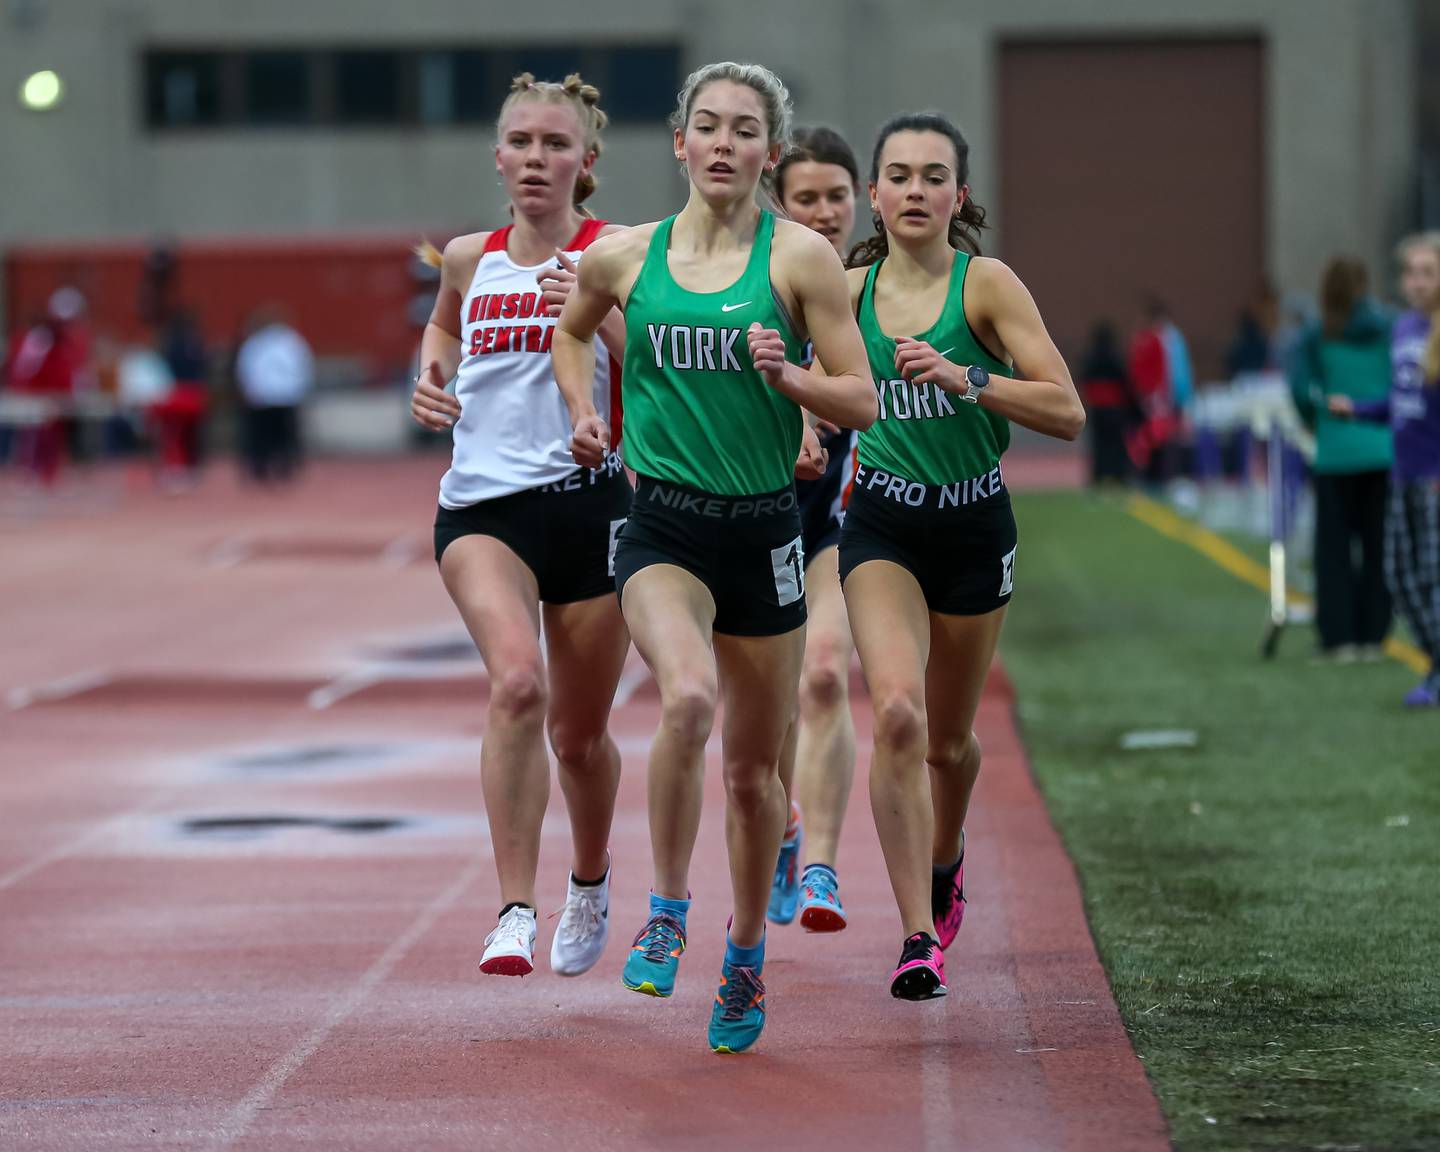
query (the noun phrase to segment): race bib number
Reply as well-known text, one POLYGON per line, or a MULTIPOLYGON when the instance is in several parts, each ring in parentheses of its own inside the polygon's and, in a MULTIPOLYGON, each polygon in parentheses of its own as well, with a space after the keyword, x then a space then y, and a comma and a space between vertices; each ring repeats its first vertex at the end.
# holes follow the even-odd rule
POLYGON ((1014 565, 1016 549, 1013 549, 1002 558, 1002 578, 999 595, 1004 596, 1010 595, 1013 590, 1013 583, 1014 565))
POLYGON ((772 566, 777 597, 780 606, 788 606, 804 596, 804 557, 801 538, 797 537, 787 545, 771 550, 772 566))
POLYGON ((627 519, 611 520, 608 548, 608 569, 607 574, 612 577, 615 575, 615 558, 619 534, 627 519))

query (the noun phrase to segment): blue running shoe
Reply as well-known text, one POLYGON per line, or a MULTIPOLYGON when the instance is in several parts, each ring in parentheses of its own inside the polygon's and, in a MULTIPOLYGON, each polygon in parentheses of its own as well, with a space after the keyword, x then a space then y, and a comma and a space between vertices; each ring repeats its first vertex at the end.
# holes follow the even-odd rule
POLYGON ((794 921, 799 901, 799 856, 803 838, 803 832, 796 818, 794 825, 795 831, 793 839, 782 840, 767 911, 767 918, 775 924, 786 925, 794 921))
POLYGON ((765 1021, 765 988, 758 969, 726 963, 722 967, 722 978, 713 1006, 708 1032, 710 1046, 715 1053, 740 1053, 750 1048, 760 1037, 765 1021))
POLYGON ((630 990, 661 998, 668 998, 673 994, 678 970, 679 958, 686 946, 685 926, 679 918, 669 912, 657 912, 652 915, 635 939, 623 969, 622 982, 630 990))
POLYGON ((803 902, 800 907, 800 922, 807 931, 821 933, 834 933, 846 928, 848 922, 838 896, 838 880, 833 870, 822 865, 811 865, 806 868, 800 884, 800 894, 803 902))

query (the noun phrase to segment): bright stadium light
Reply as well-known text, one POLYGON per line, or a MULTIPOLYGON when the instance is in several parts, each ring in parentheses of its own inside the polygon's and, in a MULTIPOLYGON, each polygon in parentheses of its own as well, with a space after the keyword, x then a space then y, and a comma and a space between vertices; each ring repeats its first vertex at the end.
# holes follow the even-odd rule
POLYGON ((51 70, 42 70, 29 75, 22 84, 20 90, 20 101, 23 107, 32 111, 48 111, 59 105, 64 95, 64 84, 58 74, 51 70))

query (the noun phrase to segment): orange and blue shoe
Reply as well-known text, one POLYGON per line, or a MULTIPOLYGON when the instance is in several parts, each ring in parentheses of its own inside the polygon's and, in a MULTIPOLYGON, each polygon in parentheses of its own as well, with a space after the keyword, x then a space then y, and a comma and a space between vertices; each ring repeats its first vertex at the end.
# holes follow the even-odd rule
POLYGON ((765 1024, 765 988, 759 969, 727 962, 722 967, 721 982, 714 1001, 708 1032, 709 1045, 715 1053, 741 1053, 750 1048, 760 1037, 765 1024))
POLYGON ((944 950, 949 948, 958 934, 964 918, 966 907, 963 884, 964 878, 964 857, 963 852, 959 860, 952 868, 935 868, 932 872, 932 913, 940 948, 944 950))
POLYGON ((807 931, 821 933, 837 932, 847 927, 848 922, 838 896, 838 879, 833 869, 823 864, 812 864, 806 867, 800 883, 800 922, 807 931))
POLYGON ((622 982, 628 989, 655 997, 668 998, 673 994, 678 972, 679 959, 686 946, 686 931, 683 919, 671 911, 653 910, 649 920, 635 939, 623 969, 622 982))
POLYGON ((929 934, 920 932, 905 939, 900 960, 891 978, 890 987, 892 997, 914 1001, 922 1001, 945 996, 947 992, 944 974, 943 954, 939 945, 929 934))

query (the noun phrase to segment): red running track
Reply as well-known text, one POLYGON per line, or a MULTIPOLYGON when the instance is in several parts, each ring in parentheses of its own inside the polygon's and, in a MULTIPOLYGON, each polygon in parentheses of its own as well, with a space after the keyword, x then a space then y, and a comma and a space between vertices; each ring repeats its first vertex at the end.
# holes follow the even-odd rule
MULTIPOLYGON (((829 938, 774 927, 768 946, 769 1026, 753 1055, 716 1058, 703 1043, 729 905, 718 771, 711 771, 697 859, 690 943, 673 1001, 636 996, 618 984, 625 943, 641 922, 648 869, 642 765, 657 706, 637 664, 614 722, 627 767, 616 824, 612 945, 594 972, 567 982, 541 968, 527 980, 480 977, 474 968, 497 907, 476 770, 486 688, 425 554, 438 465, 434 460, 319 466, 290 494, 244 491, 220 474, 183 499, 101 488, 39 500, 0 490, 0 852, 0 1149, 511 1149, 894 1148, 1135 1152, 1169 1147, 1162 1118, 1118 1018, 1084 921, 1074 875, 1036 793, 1013 727, 1009 686, 997 673, 978 719, 987 757, 970 830, 968 919, 948 962, 950 998, 920 1006, 892 1001, 885 983, 899 943, 897 921, 860 776, 842 847, 840 877, 852 928, 829 938)), ((542 851, 541 898, 550 911, 562 901, 568 837, 557 788, 542 851)), ((855 707, 863 748, 871 720, 861 692, 855 707)), ((541 956, 556 922, 542 919, 541 956)))

